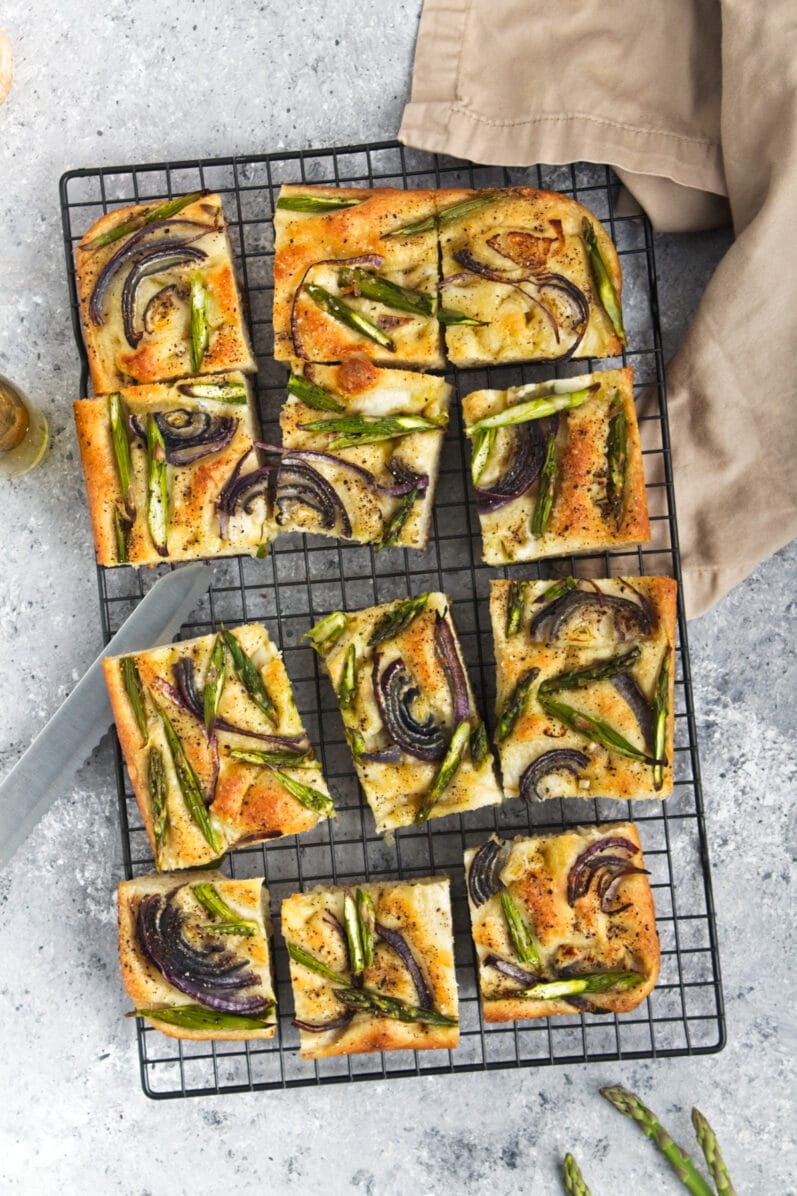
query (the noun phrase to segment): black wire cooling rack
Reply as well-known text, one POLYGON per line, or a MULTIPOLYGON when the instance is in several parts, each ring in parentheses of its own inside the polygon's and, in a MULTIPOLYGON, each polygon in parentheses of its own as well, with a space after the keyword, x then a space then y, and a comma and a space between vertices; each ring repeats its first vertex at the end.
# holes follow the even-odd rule
MULTIPOLYGON (((262 620, 281 648, 306 727, 320 754, 338 814, 309 833, 235 851, 224 865, 232 876, 265 876, 277 928, 273 945, 280 1028, 275 1040, 240 1043, 180 1041, 138 1024, 142 1084, 148 1096, 159 1098, 556 1064, 706 1054, 724 1045, 724 1013, 702 802, 683 604, 679 597, 674 792, 666 801, 553 800, 529 806, 520 800, 399 830, 391 842, 378 836, 355 777, 334 694, 302 636, 317 618, 335 608, 349 610, 428 590, 447 591, 481 711, 490 719, 496 693, 488 605, 490 578, 659 574, 680 578, 654 254, 650 226, 643 217, 617 213, 618 182, 608 168, 591 165, 518 169, 486 168, 385 143, 342 148, 70 171, 61 178, 60 193, 74 332, 82 360, 81 395, 87 394, 88 368, 80 330, 73 260, 74 245, 101 214, 121 205, 208 188, 222 196, 245 294, 258 369, 257 387, 264 432, 276 434, 287 373, 272 360, 273 209, 281 183, 301 182, 410 188, 526 185, 564 192, 582 201, 607 226, 622 259, 628 351, 619 359, 540 366, 451 371, 459 397, 481 387, 511 385, 630 364, 634 366, 653 538, 641 548, 490 570, 482 563, 478 517, 469 495, 467 454, 456 402, 444 446, 431 541, 424 553, 395 548, 374 554, 370 548, 295 533, 278 537, 267 559, 227 558, 215 561, 215 582, 181 634, 191 637, 249 620, 262 620), (638 824, 653 887, 662 949, 662 976, 652 995, 635 1011, 622 1017, 586 1014, 488 1026, 481 1021, 461 854, 496 829, 503 837, 627 817, 638 824), (286 951, 278 933, 280 901, 291 892, 321 883, 420 877, 445 872, 452 880, 461 1037, 456 1051, 389 1052, 304 1062, 299 1058, 286 951)), ((106 642, 163 570, 98 569, 102 624, 106 642)), ((116 765, 126 877, 149 872, 154 862, 116 742, 116 765)))

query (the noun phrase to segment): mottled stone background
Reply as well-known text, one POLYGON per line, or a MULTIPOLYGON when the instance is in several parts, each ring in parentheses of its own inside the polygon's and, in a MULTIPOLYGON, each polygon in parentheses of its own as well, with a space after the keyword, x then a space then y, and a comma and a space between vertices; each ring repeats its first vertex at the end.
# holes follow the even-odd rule
MULTIPOLYGON (((0 882, 0 1191, 129 1194, 289 1192, 557 1194, 559 1161, 568 1148, 578 1156, 594 1193, 679 1190, 646 1140, 596 1096, 600 1084, 623 1081, 649 1099, 679 1139, 690 1141, 689 1108, 697 1102, 717 1127, 740 1193, 795 1193, 795 1160, 789 1144, 793 973, 789 971, 794 719, 794 550, 782 552, 689 630, 728 1018, 729 1046, 718 1056, 647 1063, 561 1067, 155 1104, 140 1091, 136 1049, 117 972, 112 891, 122 871, 110 748, 106 740, 0 882)), ((60 172, 72 167, 366 141, 394 136, 406 100, 420 0, 365 6, 350 0, 168 5, 158 2, 5 0, 0 19, 17 52, 17 83, 0 113, 0 370, 15 378, 45 408, 54 435, 47 465, 22 481, 0 484, 0 776, 4 775, 101 647, 90 534, 70 408, 79 379, 65 286, 57 187, 60 172)), ((723 234, 657 238, 665 343, 674 350, 727 239, 723 234)))

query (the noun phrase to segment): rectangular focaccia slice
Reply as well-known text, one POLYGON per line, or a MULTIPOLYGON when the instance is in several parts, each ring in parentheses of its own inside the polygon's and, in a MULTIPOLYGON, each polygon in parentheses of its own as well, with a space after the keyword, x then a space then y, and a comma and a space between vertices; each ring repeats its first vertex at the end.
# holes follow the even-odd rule
POLYGON ((178 1038, 236 1040, 273 1038, 276 1030, 275 1003, 269 942, 272 933, 268 892, 260 878, 233 880, 216 871, 195 872, 188 881, 181 875, 152 874, 121 883, 118 888, 119 955, 124 986, 137 1011, 146 1013, 146 1021, 166 1035, 178 1038))
POLYGON ((245 377, 239 373, 169 383, 130 387, 109 396, 77 400, 73 406, 89 504, 98 563, 109 566, 126 563, 142 565, 255 551, 272 538, 265 482, 247 489, 245 479, 259 467, 253 445, 257 437, 257 422, 245 377), (154 422, 152 447, 148 447, 147 429, 154 422))
POLYGON ((361 785, 373 813, 378 832, 502 802, 484 725, 476 708, 445 593, 428 593, 350 613, 332 612, 307 634, 323 661, 338 698, 345 730, 361 785))
POLYGON ((495 565, 609 548, 616 549, 640 544, 651 539, 631 367, 512 388, 472 392, 462 400, 466 431, 473 444, 472 470, 483 540, 483 560, 495 565))
POLYGON ((344 188, 328 186, 285 185, 281 190, 275 213, 274 306, 275 358, 286 361, 296 357, 315 362, 338 362, 352 355, 364 354, 378 363, 435 368, 444 367, 437 307, 438 262, 434 191, 344 188), (394 235, 407 226, 421 226, 412 236, 394 235))
POLYGON ((618 356, 625 341, 620 306, 622 279, 617 251, 599 221, 582 205, 562 194, 520 187, 494 191, 440 191, 437 198, 442 267, 441 304, 472 317, 473 323, 447 325, 445 331, 447 354, 452 364, 463 367, 519 361, 618 356), (602 301, 614 310, 614 323, 602 301), (603 275, 600 289, 596 270, 603 275))
POLYGON ((129 385, 236 369, 253 373, 256 367, 250 348, 234 273, 228 231, 219 195, 197 194, 161 203, 132 205, 108 212, 84 235, 76 251, 76 278, 84 336, 95 393, 104 393, 129 385))
POLYGON ((562 797, 630 799, 663 798, 671 794, 673 782, 676 582, 670 579, 637 577, 555 582, 492 581, 490 604, 497 672, 496 737, 506 798, 521 795, 528 800, 562 797))
POLYGON ((103 662, 117 729, 133 787, 159 871, 208 864, 238 845, 306 831, 334 813, 328 790, 297 709, 282 659, 263 626, 253 624, 123 657, 108 657, 103 662))
POLYGON ((659 975, 660 953, 651 888, 646 875, 639 836, 633 823, 571 828, 565 832, 504 843, 495 838, 464 852, 472 934, 477 953, 483 1017, 489 1023, 586 1012, 623 1013, 634 1009, 652 990, 659 975))
POLYGON ((448 877, 434 877, 405 882, 368 883, 353 889, 317 887, 309 892, 292 894, 282 904, 282 929, 291 958, 291 980, 303 1059, 386 1050, 452 1048, 458 1046, 458 1008, 453 943, 453 930, 448 877))
POLYGON ((274 492, 275 520, 278 528, 331 535, 380 546, 426 547, 452 387, 440 377, 398 370, 381 369, 361 358, 350 358, 337 367, 293 361, 288 388, 291 393, 280 414, 284 450, 295 450, 281 455, 282 466, 276 475, 274 492))

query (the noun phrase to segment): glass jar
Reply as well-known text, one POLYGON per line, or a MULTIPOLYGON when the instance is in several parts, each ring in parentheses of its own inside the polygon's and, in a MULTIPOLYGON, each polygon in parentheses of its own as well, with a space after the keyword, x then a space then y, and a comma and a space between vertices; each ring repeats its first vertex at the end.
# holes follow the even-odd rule
POLYGON ((43 460, 48 444, 48 427, 44 415, 34 407, 23 393, 8 379, 0 374, 0 479, 13 478, 30 470, 43 460))

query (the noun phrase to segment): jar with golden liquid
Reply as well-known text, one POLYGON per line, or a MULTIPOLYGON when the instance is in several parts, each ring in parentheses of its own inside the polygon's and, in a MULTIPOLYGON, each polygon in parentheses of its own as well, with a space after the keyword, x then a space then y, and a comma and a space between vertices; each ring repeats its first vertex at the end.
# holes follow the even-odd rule
POLYGON ((44 457, 48 442, 48 429, 46 419, 10 380, 0 374, 0 480, 18 476, 35 467, 44 457))

